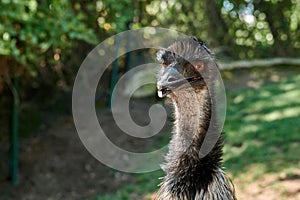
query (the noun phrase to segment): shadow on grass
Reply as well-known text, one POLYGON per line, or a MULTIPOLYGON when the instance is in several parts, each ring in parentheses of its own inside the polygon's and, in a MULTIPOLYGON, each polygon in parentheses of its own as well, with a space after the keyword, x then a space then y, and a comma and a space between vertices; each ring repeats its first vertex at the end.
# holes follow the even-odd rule
POLYGON ((265 173, 275 173, 288 168, 294 168, 300 164, 300 133, 300 75, 294 75, 292 78, 276 84, 271 84, 258 89, 251 89, 234 92, 228 95, 228 106, 226 123, 224 129, 226 133, 225 137, 225 165, 231 173, 235 176, 248 171, 251 171, 254 179, 265 173))

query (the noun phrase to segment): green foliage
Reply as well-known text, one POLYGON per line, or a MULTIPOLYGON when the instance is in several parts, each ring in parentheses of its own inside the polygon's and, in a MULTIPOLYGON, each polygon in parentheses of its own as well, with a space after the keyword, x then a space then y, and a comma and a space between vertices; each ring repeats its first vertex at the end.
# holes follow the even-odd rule
POLYGON ((112 33, 116 33, 127 29, 129 22, 132 29, 144 26, 159 26, 178 30, 183 32, 188 35, 196 35, 209 43, 214 47, 222 47, 217 50, 229 58, 240 58, 238 59, 278 56, 299 56, 300 42, 300 31, 299 27, 300 17, 300 1, 294 0, 281 1, 279 0, 265 1, 247 0, 225 0, 221 1, 213 0, 195 1, 183 0, 185 1, 171 0, 167 1, 155 0, 136 1, 130 0, 123 0, 121 1, 97 1, 98 8, 98 23, 100 28, 105 32, 112 33), (132 10, 126 8, 131 7, 132 10))
POLYGON ((55 62, 59 60, 61 55, 65 55, 70 53, 71 48, 76 40, 81 40, 95 44, 97 41, 93 30, 89 28, 85 25, 85 16, 82 12, 75 13, 71 6, 70 2, 66 0, 60 1, 55 0, 49 1, 39 1, 35 0, 23 1, 18 1, 2 0, 0 3, 1 10, 0 21, 0 55, 6 56, 17 61, 20 64, 30 71, 32 75, 36 74, 37 69, 41 61, 44 60, 52 62, 55 62), (49 51, 51 56, 49 59, 49 51))
POLYGON ((145 8, 148 17, 147 25, 169 27, 183 32, 190 35, 195 35, 210 43, 214 47, 223 46, 219 49, 224 54, 233 58, 253 58, 277 56, 299 56, 300 40, 299 24, 300 20, 300 1, 293 0, 283 1, 257 1, 251 0, 247 1, 241 0, 227 0, 219 1, 215 0, 193 1, 161 1, 155 0, 148 3, 145 8))
POLYGON ((182 1, 172 0, 167 1, 153 0, 138 1, 132 0, 96 0, 88 2, 70 1, 65 0, 61 1, 53 0, 41 1, 33 0, 23 1, 1 0, 0 31, 0 54, 13 59, 22 64, 33 75, 37 75, 38 68, 46 63, 54 65, 60 60, 71 54, 70 50, 79 40, 94 44, 99 40, 104 39, 110 35, 129 29, 133 29, 145 26, 159 26, 178 30, 190 35, 196 35, 209 43, 214 47, 223 46, 216 51, 229 58, 254 58, 276 56, 298 56, 300 45, 300 31, 299 27, 300 17, 300 2, 296 0, 282 1, 278 0, 262 1, 227 0, 219 1, 214 0, 194 1, 186 0, 182 1))
POLYGON ((226 23, 230 28, 229 33, 231 38, 235 40, 234 42, 235 48, 233 48, 237 54, 233 57, 242 58, 264 57, 279 56, 299 56, 298 52, 300 47, 299 38, 300 40, 300 33, 298 28, 297 28, 300 21, 300 2, 296 0, 291 0, 283 1, 279 0, 267 1, 259 1, 251 0, 247 1, 241 0, 223 0, 222 15, 226 23))

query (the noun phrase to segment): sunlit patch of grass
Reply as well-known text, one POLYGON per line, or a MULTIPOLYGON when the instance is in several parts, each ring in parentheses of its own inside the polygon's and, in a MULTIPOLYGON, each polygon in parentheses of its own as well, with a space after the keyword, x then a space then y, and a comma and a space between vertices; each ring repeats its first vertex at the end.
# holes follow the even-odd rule
POLYGON ((261 174, 269 172, 273 173, 278 172, 290 166, 300 166, 300 123, 300 75, 295 75, 280 83, 270 84, 258 89, 251 89, 235 92, 228 94, 228 108, 226 122, 224 129, 226 133, 225 138, 225 154, 224 158, 226 167, 237 177, 242 173, 247 174, 255 178, 261 174), (256 166, 255 171, 257 175, 250 173, 252 166, 256 166))

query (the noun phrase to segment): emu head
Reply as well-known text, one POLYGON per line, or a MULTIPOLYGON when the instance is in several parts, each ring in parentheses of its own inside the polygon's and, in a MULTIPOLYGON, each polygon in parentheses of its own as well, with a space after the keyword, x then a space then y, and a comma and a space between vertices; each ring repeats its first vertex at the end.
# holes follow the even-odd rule
POLYGON ((166 49, 160 50, 157 54, 157 59, 162 63, 162 67, 158 75, 158 83, 157 81, 158 95, 159 97, 163 97, 169 95, 172 99, 172 95, 175 91, 179 93, 181 91, 193 88, 197 92, 202 88, 206 86, 206 81, 210 79, 211 76, 210 67, 211 64, 215 64, 213 55, 209 49, 205 45, 202 41, 194 37, 190 37, 179 40, 175 42, 170 46, 166 49))

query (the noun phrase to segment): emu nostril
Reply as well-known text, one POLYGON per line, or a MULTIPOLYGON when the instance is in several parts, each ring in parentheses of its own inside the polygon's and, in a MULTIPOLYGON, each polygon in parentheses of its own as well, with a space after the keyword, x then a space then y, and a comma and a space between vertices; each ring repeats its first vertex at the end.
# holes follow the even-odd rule
POLYGON ((167 82, 172 82, 176 81, 176 79, 172 77, 171 77, 169 78, 168 78, 167 82))

